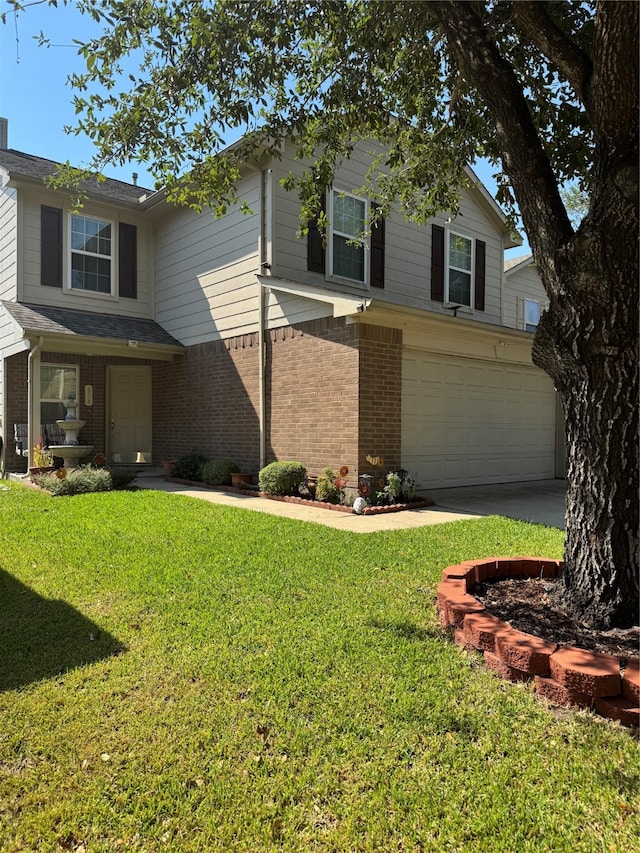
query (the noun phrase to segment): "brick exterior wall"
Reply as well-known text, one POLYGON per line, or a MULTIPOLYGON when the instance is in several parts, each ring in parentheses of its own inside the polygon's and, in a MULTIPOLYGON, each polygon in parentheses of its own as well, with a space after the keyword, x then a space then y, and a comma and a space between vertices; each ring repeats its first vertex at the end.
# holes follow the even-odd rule
POLYGON ((359 333, 359 350, 360 354, 359 371, 360 402, 359 409, 359 450, 358 467, 359 473, 382 474, 401 468, 401 430, 402 378, 402 330, 366 325, 357 326, 359 333), (373 467, 366 459, 366 455, 383 458, 385 465, 381 468, 373 467))
POLYGON ((173 362, 155 362, 153 369, 153 452, 156 462, 173 460, 196 449, 209 458, 232 458, 242 470, 257 472, 259 465, 259 361, 258 334, 250 334, 227 340, 200 344, 187 349, 184 356, 173 362))
POLYGON ((27 465, 26 459, 19 456, 15 453, 15 447, 13 435, 14 423, 27 423, 28 397, 27 374, 28 370, 28 353, 24 352, 13 356, 5 361, 4 384, 4 389, 6 408, 6 422, 3 426, 3 430, 5 470, 9 472, 25 472, 27 465))
POLYGON ((267 462, 277 459, 292 459, 304 462, 310 475, 317 475, 326 465, 336 469, 346 464, 355 477, 358 460, 358 340, 355 326, 347 325, 344 320, 330 318, 301 324, 295 327, 286 327, 270 332, 266 343, 267 437, 267 462))
MULTIPOLYGON (((265 338, 266 461, 293 459, 303 462, 311 475, 318 475, 323 467, 350 467, 349 484, 356 485, 358 472, 376 473, 365 457, 371 455, 384 457, 385 472, 400 466, 402 333, 397 330, 347 323, 345 319, 328 318, 270 331, 265 338)), ((231 457, 244 471, 259 471, 259 361, 258 334, 192 346, 173 362, 157 362, 116 357, 94 357, 42 352, 41 362, 79 365, 80 416, 85 422, 79 440, 94 447, 94 452, 106 450, 106 424, 107 366, 151 364, 153 389, 153 460, 156 465, 197 449, 209 458, 231 457), (84 385, 93 385, 94 402, 91 408, 84 406, 84 385)), ((26 461, 14 454, 13 423, 27 421, 27 352, 6 361, 7 426, 5 462, 7 471, 26 471, 26 461)))

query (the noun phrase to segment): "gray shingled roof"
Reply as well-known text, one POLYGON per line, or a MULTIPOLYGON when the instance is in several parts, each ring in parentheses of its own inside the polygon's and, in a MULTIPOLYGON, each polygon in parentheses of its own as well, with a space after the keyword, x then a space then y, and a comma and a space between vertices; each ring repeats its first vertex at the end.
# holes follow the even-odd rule
MULTIPOLYGON (((43 181, 54 174, 59 164, 54 161, 28 154, 12 149, 0 149, 0 166, 5 167, 11 175, 21 176, 43 181)), ((138 204, 141 197, 154 192, 139 186, 108 178, 103 182, 88 180, 81 182, 80 188, 89 195, 96 196, 114 201, 138 204)))
POLYGON ((22 329, 43 334, 64 334, 116 340, 135 340, 142 344, 164 345, 178 347, 183 346, 157 323, 149 319, 140 319, 102 313, 94 313, 58 307, 30 305, 3 301, 2 306, 7 310, 22 329))

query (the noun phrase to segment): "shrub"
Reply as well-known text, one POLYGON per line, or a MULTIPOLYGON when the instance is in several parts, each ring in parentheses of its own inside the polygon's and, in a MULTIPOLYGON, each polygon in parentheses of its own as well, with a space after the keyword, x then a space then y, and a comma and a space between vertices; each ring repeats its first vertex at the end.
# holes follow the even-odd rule
POLYGON ((137 475, 136 471, 131 469, 110 469, 109 472, 111 476, 113 490, 125 489, 136 479, 137 475))
POLYGON ((55 496, 71 495, 114 490, 126 488, 138 476, 134 470, 119 469, 111 470, 104 468, 96 468, 91 465, 84 465, 67 473, 64 468, 54 472, 38 475, 35 479, 36 484, 48 491, 55 496))
POLYGON ((111 475, 107 468, 96 469, 86 465, 75 469, 67 474, 65 469, 60 469, 56 472, 40 475, 35 480, 40 487, 45 489, 55 496, 82 494, 111 490, 113 486, 111 475))
POLYGON ((201 473, 201 477, 204 483, 212 486, 225 485, 231 485, 231 473, 239 473, 239 468, 233 460, 224 458, 211 460, 203 464, 201 473))
POLYGON ((202 480, 202 467, 207 461, 207 457, 197 451, 193 451, 184 455, 177 460, 173 467, 172 476, 181 479, 198 481, 202 480))
POLYGON ((293 461, 272 462, 258 472, 258 481, 260 490, 266 494, 281 495, 297 494, 301 485, 306 482, 307 474, 305 466, 301 463, 293 461))
POLYGON ((316 500, 327 503, 336 504, 340 503, 341 495, 341 488, 335 483, 339 478, 338 473, 326 466, 322 471, 318 478, 316 493, 316 500))

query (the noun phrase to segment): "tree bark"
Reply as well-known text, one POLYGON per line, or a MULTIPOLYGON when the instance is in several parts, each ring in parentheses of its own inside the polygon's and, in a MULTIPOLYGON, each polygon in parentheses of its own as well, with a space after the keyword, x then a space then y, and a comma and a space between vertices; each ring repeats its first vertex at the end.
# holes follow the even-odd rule
POLYGON ((527 109, 522 89, 489 33, 480 22, 471 3, 434 2, 431 7, 439 19, 462 70, 476 88, 494 117, 504 170, 509 176, 549 301, 534 340, 533 361, 550 374, 561 397, 566 429, 568 490, 566 520, 565 571, 556 593, 561 605, 574 616, 600 629, 638 624, 640 603, 638 528, 639 481, 638 476, 638 278, 638 8, 636 3, 601 3, 596 17, 592 77, 580 80, 594 136, 593 183, 589 214, 574 234, 559 198, 557 183, 527 109))

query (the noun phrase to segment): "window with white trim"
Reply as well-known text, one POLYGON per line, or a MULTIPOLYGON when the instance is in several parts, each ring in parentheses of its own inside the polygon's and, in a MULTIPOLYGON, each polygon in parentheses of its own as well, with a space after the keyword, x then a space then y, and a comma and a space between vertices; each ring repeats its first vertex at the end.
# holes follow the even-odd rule
POLYGON ((539 323, 541 311, 541 307, 538 301, 527 299, 525 297, 524 304, 524 327, 527 332, 535 332, 539 323))
POLYGON ((42 363, 40 369, 40 420, 42 425, 53 424, 59 419, 64 419, 66 414, 66 407, 64 401, 73 398, 78 400, 78 367, 74 365, 42 363))
POLYGON ((112 294, 112 282, 114 241, 113 240, 113 227, 110 221, 79 214, 71 214, 71 226, 70 230, 71 240, 71 279, 70 284, 72 289, 104 294, 112 294))
POLYGON ((473 240, 450 230, 448 231, 446 284, 445 289, 445 302, 458 305, 473 307, 473 240))
POLYGON ((362 283, 368 281, 368 257, 362 237, 368 215, 368 205, 367 201, 345 192, 333 190, 331 194, 330 228, 331 232, 329 244, 330 252, 330 275, 362 283))

